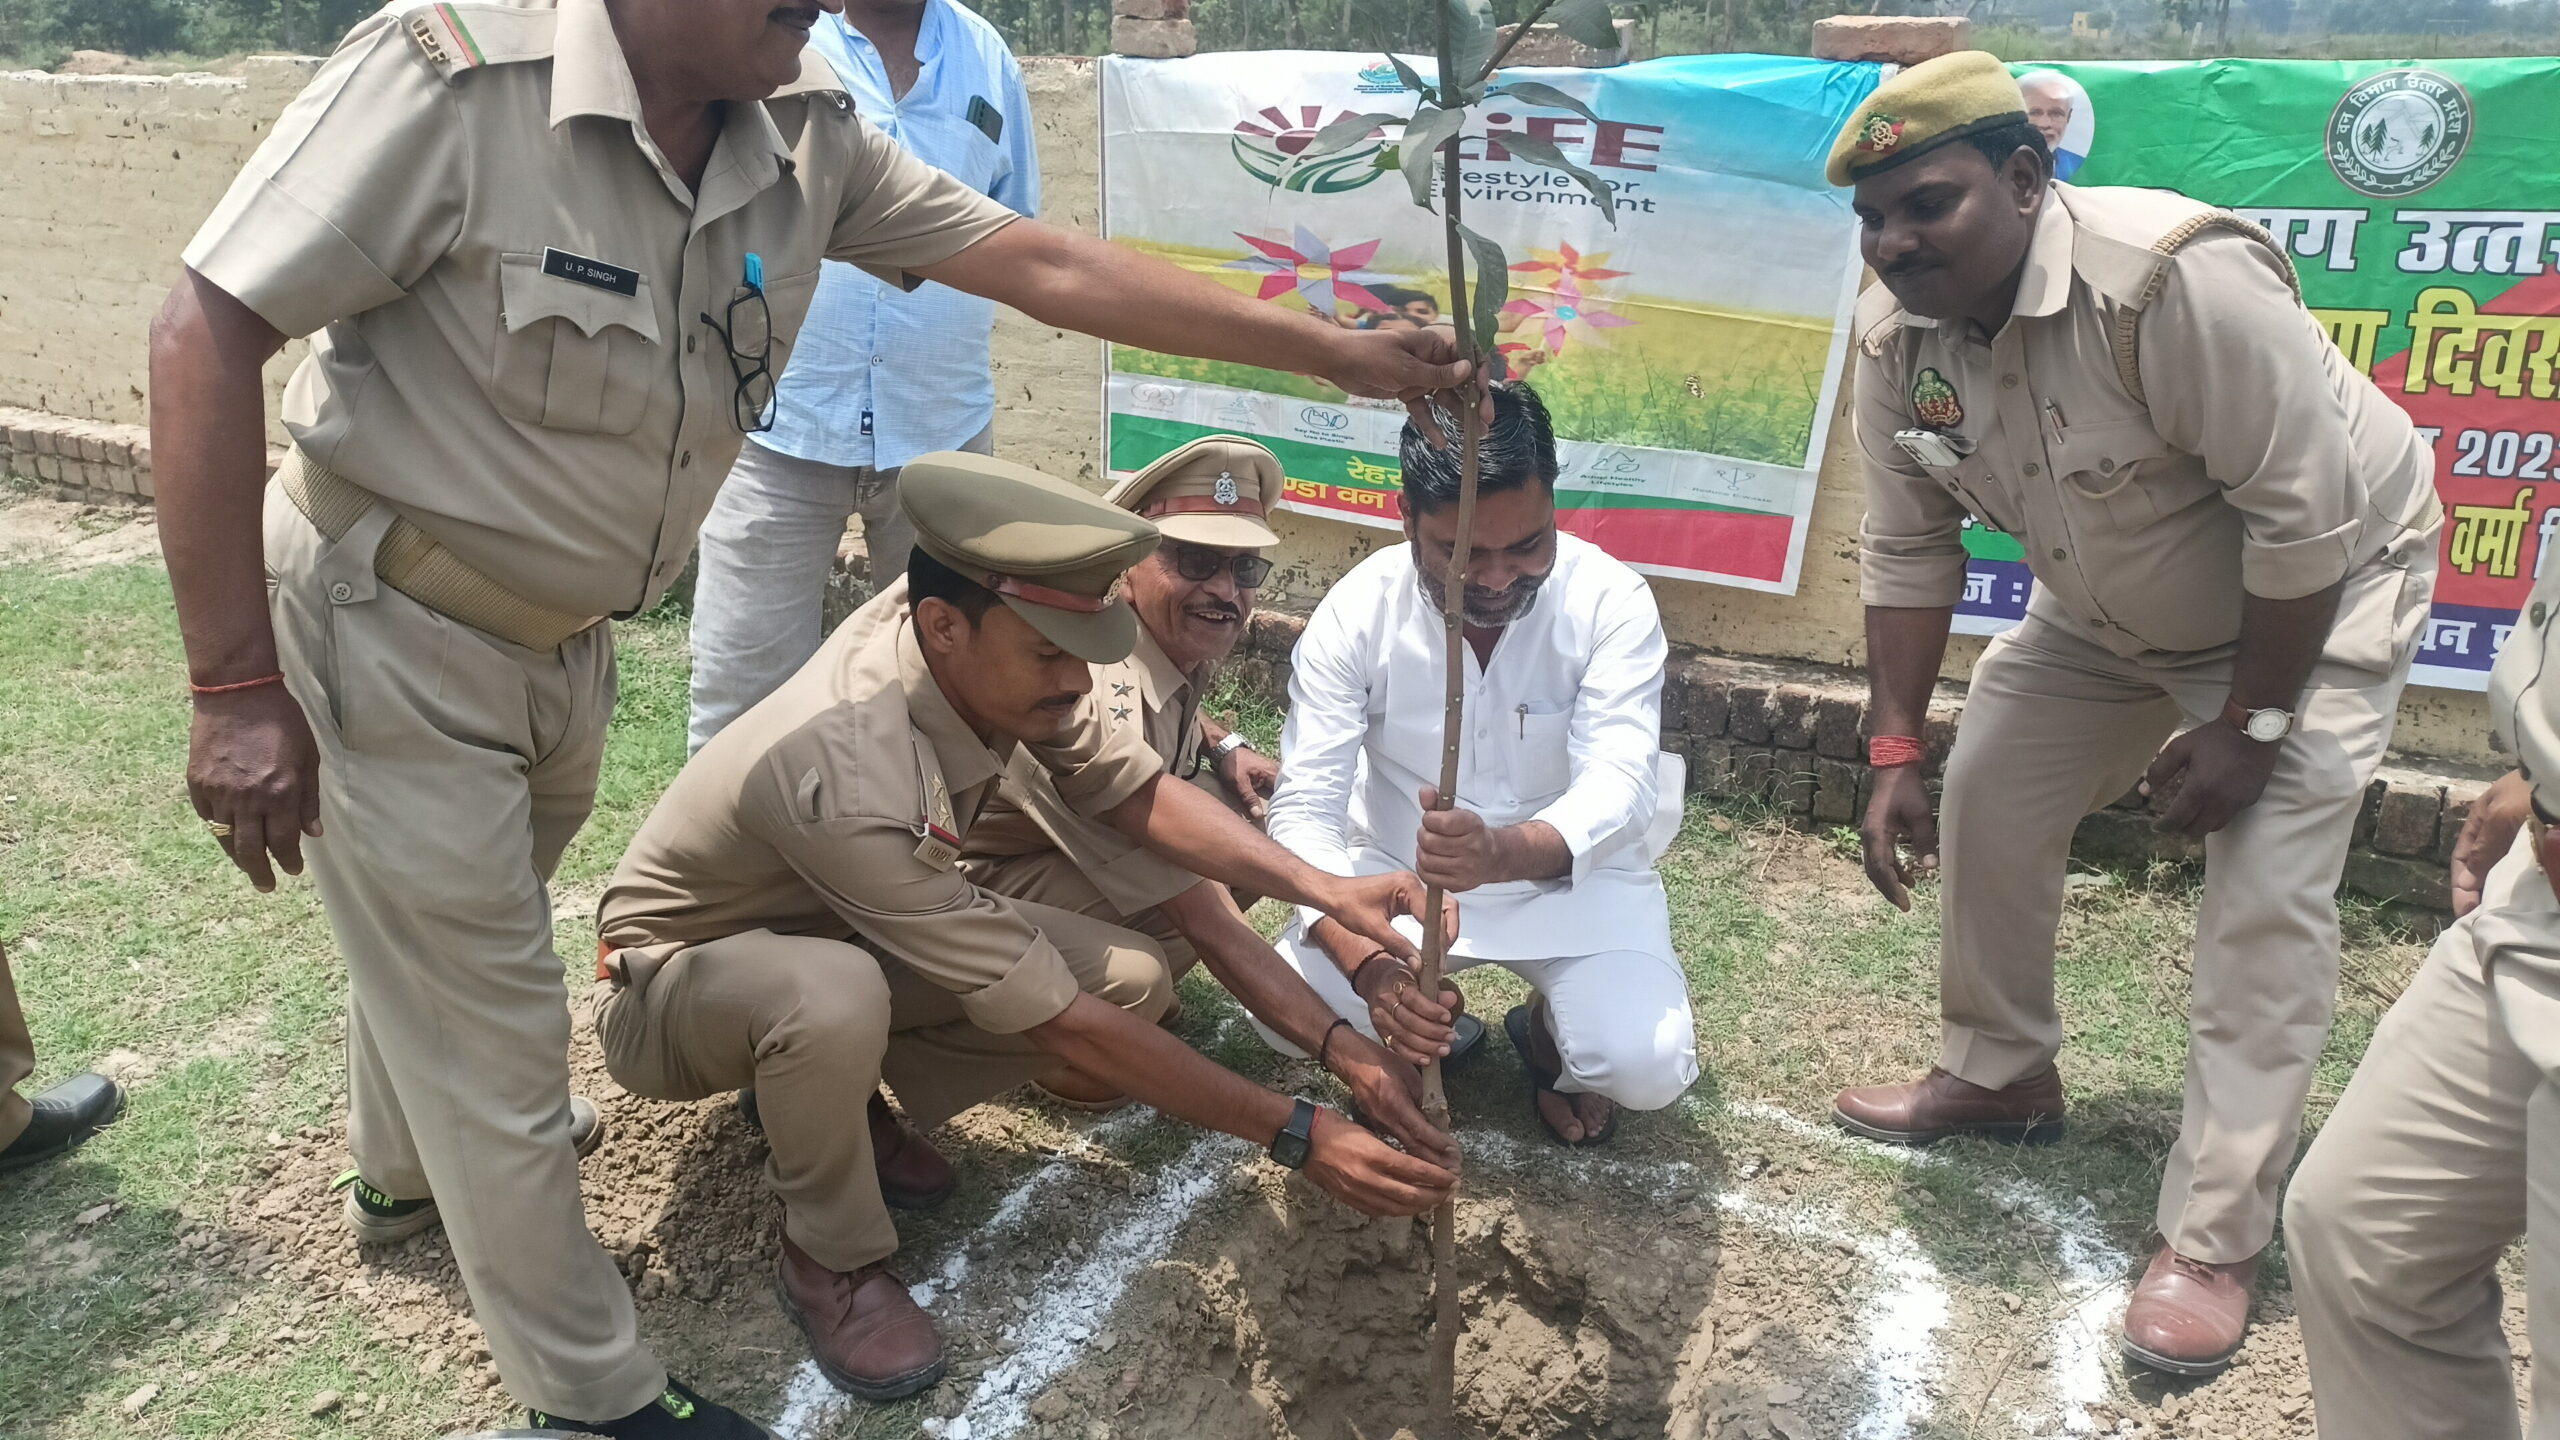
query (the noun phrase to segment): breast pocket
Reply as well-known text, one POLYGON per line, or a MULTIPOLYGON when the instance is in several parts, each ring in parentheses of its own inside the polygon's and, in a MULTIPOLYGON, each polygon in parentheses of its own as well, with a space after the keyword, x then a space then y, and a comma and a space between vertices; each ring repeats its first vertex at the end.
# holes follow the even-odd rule
POLYGON ((1570 733, 1573 703, 1530 701, 1519 704, 1508 719, 1512 745, 1511 778, 1523 801, 1541 801, 1562 793, 1571 783, 1570 733))
POLYGON ((490 385, 500 412, 521 423, 569 433, 627 434, 637 427, 646 410, 651 381, 663 355, 651 280, 638 276, 633 295, 544 273, 541 253, 501 256, 502 332, 496 346, 490 385))
POLYGON ((2198 464, 2164 464, 2173 451, 2144 417, 2138 416, 2070 428, 2050 453, 2065 499, 2102 509, 2115 531, 2135 532, 2217 494, 2219 489, 2198 464))

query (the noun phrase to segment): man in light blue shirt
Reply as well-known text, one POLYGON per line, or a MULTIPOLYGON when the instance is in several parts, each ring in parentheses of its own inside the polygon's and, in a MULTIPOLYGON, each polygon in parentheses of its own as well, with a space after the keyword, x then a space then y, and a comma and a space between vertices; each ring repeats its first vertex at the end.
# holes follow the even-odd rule
MULTIPOLYGON (((919 455, 953 448, 991 453, 994 395, 988 350, 995 303, 936 283, 901 293, 845 264, 828 262, 789 366, 779 380, 772 429, 750 437, 703 526, 692 636, 694 655, 689 745, 694 750, 795 672, 819 647, 824 584, 850 515, 862 515, 875 585, 901 572, 913 536, 896 503, 897 469, 919 455)), ((861 113, 905 149, 1025 216, 1036 214, 1040 182, 1029 105, 1016 61, 996 29, 956 0, 847 0, 843 15, 821 15, 810 39, 843 79, 861 113)))

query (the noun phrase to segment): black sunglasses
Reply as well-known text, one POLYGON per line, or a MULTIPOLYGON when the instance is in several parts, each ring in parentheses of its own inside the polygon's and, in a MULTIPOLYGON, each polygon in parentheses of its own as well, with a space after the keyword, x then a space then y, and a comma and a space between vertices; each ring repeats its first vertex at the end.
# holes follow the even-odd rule
POLYGON ((727 308, 725 324, 705 312, 699 318, 719 335, 725 349, 737 385, 733 395, 733 419, 742 433, 753 434, 770 430, 776 422, 775 378, 771 369, 771 316, 762 285, 756 279, 746 280, 743 291, 727 308), (752 351, 742 349, 737 337, 743 333, 755 342, 752 351), (752 306, 743 317, 748 324, 741 326, 741 309, 752 306))
POLYGON ((1207 548, 1178 542, 1168 542, 1164 547, 1179 574, 1186 580, 1198 583, 1210 581, 1223 570, 1231 571, 1239 588, 1245 590, 1257 590, 1273 569, 1273 562, 1259 555, 1251 554, 1228 556, 1207 548))

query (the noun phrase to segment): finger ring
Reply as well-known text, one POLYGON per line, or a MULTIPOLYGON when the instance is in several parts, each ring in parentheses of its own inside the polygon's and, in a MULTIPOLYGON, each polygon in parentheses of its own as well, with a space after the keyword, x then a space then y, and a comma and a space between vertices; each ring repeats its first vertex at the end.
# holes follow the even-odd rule
POLYGON ((218 839, 228 839, 234 832, 234 827, 228 823, 217 821, 206 821, 206 827, 211 835, 218 839))

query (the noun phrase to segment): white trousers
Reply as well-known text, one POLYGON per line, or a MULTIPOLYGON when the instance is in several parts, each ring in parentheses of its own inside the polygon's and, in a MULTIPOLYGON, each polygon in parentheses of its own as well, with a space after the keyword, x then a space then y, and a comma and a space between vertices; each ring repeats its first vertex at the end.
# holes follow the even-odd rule
MULTIPOLYGON (((1638 950, 1539 960, 1482 961, 1452 956, 1452 973, 1480 964, 1498 964, 1522 979, 1546 1000, 1564 1069, 1556 1088, 1564 1093, 1593 1093, 1634 1111, 1661 1110, 1679 1098, 1698 1078, 1694 1029, 1685 974, 1671 957, 1638 950)), ((1275 945, 1279 953, 1337 1013, 1374 1041, 1377 1037, 1367 1006, 1329 955, 1304 938, 1300 922, 1294 920, 1275 945)), ((1305 1053, 1256 1019, 1255 1028, 1275 1050, 1297 1057, 1305 1053)), ((1418 944, 1418 926, 1400 918, 1398 928, 1413 931, 1418 944)))
MULTIPOLYGON (((693 667, 688 740, 690 753, 782 684, 814 655, 820 643, 825 584, 850 519, 862 515, 871 565, 867 578, 875 590, 902 572, 914 535, 897 502, 897 469, 839 466, 788 456, 751 441, 743 447, 702 526, 691 635, 693 667)), ((959 448, 992 454, 992 425, 959 448)))

